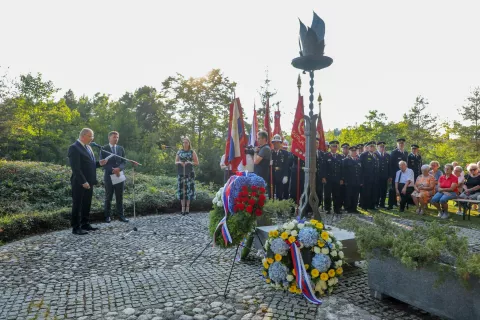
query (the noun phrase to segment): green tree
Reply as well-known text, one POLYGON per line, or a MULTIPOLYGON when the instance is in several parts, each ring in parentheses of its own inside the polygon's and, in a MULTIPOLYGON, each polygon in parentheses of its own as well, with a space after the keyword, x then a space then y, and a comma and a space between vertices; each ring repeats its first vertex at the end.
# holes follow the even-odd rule
POLYGON ((462 116, 463 120, 469 122, 471 126, 464 126, 466 127, 463 133, 469 136, 472 143, 469 143, 475 152, 478 154, 480 150, 480 143, 479 139, 480 131, 480 87, 476 87, 471 94, 467 99, 467 104, 463 106, 459 109, 459 112, 462 116))

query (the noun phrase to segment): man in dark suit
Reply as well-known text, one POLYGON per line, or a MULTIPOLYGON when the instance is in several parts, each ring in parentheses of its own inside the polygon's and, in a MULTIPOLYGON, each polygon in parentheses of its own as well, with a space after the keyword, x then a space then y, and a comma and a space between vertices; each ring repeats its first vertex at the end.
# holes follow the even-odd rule
POLYGON ((339 142, 336 140, 332 140, 329 144, 331 151, 324 155, 324 160, 323 164, 324 168, 322 171, 322 183, 325 183, 324 190, 324 203, 327 214, 331 213, 332 203, 332 197, 333 201, 334 213, 339 214, 341 213, 340 210, 342 202, 340 191, 340 187, 343 183, 343 180, 341 180, 341 168, 343 157, 342 155, 337 153, 339 142))
POLYGON ((378 151, 377 149, 376 154, 378 161, 378 173, 377 178, 378 192, 376 198, 375 204, 379 206, 380 208, 385 209, 385 205, 386 197, 388 190, 388 184, 391 177, 390 171, 391 167, 390 162, 390 155, 385 152, 385 142, 379 141, 377 144, 378 151))
POLYGON ((277 133, 273 138, 272 142, 274 146, 271 157, 273 162, 272 167, 273 178, 272 179, 274 187, 274 194, 277 200, 283 200, 288 198, 288 194, 284 194, 284 186, 288 183, 289 167, 289 156, 288 151, 282 149, 282 137, 277 133))
POLYGON ((108 135, 109 144, 103 146, 100 156, 102 160, 113 154, 120 156, 121 158, 118 157, 114 156, 108 159, 108 161, 103 168, 104 169, 105 199, 104 206, 105 222, 110 224, 111 220, 110 214, 111 210, 111 204, 113 197, 114 192, 115 194, 117 215, 120 221, 125 222, 129 222, 129 220, 124 217, 123 202, 124 187, 125 183, 124 181, 113 185, 111 177, 112 173, 118 177, 125 168, 126 160, 121 159, 125 157, 125 152, 124 148, 118 145, 119 135, 118 131, 111 131, 108 135))
POLYGON ((414 178, 416 182, 417 177, 421 174, 421 166, 423 165, 421 156, 419 153, 419 146, 415 144, 411 144, 411 152, 408 156, 407 158, 408 160, 407 165, 408 163, 408 168, 412 169, 414 173, 414 178))
POLYGON ((73 229, 72 233, 78 235, 83 235, 88 234, 88 231, 94 231, 98 229, 93 227, 89 224, 89 216, 93 191, 93 186, 97 183, 96 172, 96 168, 105 165, 106 160, 96 161, 93 151, 89 144, 94 140, 94 133, 90 128, 85 128, 80 131, 79 139, 68 148, 68 156, 72 172, 71 180, 73 205, 72 206, 71 224, 73 229))
POLYGON ((346 188, 345 208, 348 212, 353 213, 358 213, 357 209, 360 187, 362 183, 362 168, 361 164, 360 159, 357 155, 357 146, 353 146, 349 148, 351 154, 342 160, 342 179, 346 188))
POLYGON ((368 151, 363 152, 360 157, 360 161, 362 170, 362 185, 361 206, 363 210, 376 210, 376 200, 377 186, 376 182, 378 170, 377 158, 375 154, 375 149, 376 143, 373 141, 366 143, 368 151))

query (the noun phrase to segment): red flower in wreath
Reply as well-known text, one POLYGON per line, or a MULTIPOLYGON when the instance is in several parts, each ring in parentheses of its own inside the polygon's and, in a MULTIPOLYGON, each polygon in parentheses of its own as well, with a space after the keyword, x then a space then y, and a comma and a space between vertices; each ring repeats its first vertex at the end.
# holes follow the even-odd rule
POLYGON ((257 191, 258 189, 258 187, 254 185, 251 187, 252 192, 253 191, 257 191))
POLYGON ((261 216, 262 214, 262 210, 260 209, 256 209, 255 212, 256 217, 257 216, 261 216))
POLYGON ((246 211, 251 214, 253 210, 253 206, 250 205, 246 207, 246 211))
POLYGON ((264 194, 260 194, 262 195, 259 195, 259 201, 263 201, 263 203, 266 199, 266 196, 264 194))
POLYGON ((263 207, 265 203, 263 200, 259 200, 258 205, 261 207, 263 207))
POLYGON ((252 197, 257 197, 257 193, 256 192, 252 192, 252 197))
POLYGON ((245 209, 245 205, 243 203, 239 203, 241 204, 238 204, 238 207, 239 211, 243 211, 245 209))
POLYGON ((249 199, 248 202, 248 204, 253 206, 254 205, 256 201, 253 199, 249 199))
POLYGON ((266 189, 264 187, 260 187, 259 189, 260 193, 265 193, 266 191, 266 189))

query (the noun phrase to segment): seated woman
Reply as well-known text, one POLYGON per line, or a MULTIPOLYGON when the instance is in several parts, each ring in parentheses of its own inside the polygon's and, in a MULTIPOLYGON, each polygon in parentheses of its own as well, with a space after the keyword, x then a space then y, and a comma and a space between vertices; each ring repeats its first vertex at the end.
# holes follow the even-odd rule
MULTIPOLYGON (((433 176, 436 182, 437 183, 439 179, 443 174, 444 173, 440 170, 439 169, 440 165, 438 161, 431 161, 430 164, 431 169, 429 173, 433 176)), ((437 190, 437 187, 435 187, 435 190, 437 190)))
MULTIPOLYGON (((458 198, 464 199, 475 200, 480 200, 480 179, 479 168, 477 164, 473 163, 468 165, 467 169, 468 173, 465 177, 465 183, 464 181, 463 191, 458 198)), ((464 203, 463 206, 465 207, 468 205, 464 203)))
POLYGON ((429 174, 430 166, 428 165, 422 165, 421 170, 422 174, 418 176, 414 186, 414 191, 412 194, 412 198, 414 203, 417 207, 416 214, 423 214, 426 207, 432 196, 434 192, 436 182, 433 176, 429 174))
POLYGON ((449 200, 457 198, 458 186, 458 179, 453 173, 453 166, 450 164, 446 164, 444 168, 445 174, 439 177, 437 188, 437 192, 431 200, 431 203, 437 208, 438 212, 438 217, 444 219, 448 219, 448 202, 449 200))
MULTIPOLYGON (((463 189, 465 177, 464 174, 463 169, 460 165, 459 167, 457 162, 453 162, 452 165, 454 168, 453 174, 458 177, 458 189, 460 193, 462 189, 463 189)), ((460 207, 459 207, 457 211, 457 215, 461 215, 463 214, 460 207)), ((454 205, 457 206, 457 204, 454 205)))

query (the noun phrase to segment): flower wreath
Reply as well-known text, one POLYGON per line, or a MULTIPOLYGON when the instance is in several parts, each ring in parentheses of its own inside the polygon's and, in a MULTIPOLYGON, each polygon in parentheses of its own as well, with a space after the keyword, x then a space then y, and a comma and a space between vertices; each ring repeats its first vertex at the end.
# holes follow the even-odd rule
POLYGON ((252 229, 256 221, 256 217, 263 215, 263 207, 267 199, 265 194, 266 190, 266 183, 262 178, 253 173, 242 172, 238 172, 237 175, 230 177, 224 187, 220 188, 212 202, 214 206, 213 210, 210 216, 210 225, 217 224, 212 233, 214 240, 218 240, 219 237, 223 238, 223 246, 238 245, 252 229), (220 217, 220 211, 223 211, 220 217), (227 226, 227 222, 231 229, 227 226))
POLYGON ((317 298, 326 294, 331 294, 338 282, 338 277, 343 274, 344 254, 341 250, 343 246, 341 242, 336 240, 332 233, 324 229, 323 223, 313 219, 309 221, 293 220, 276 229, 269 232, 269 237, 265 244, 267 254, 263 261, 263 275, 266 282, 278 289, 288 290, 292 293, 303 294, 310 301, 318 304, 322 303, 317 298))

